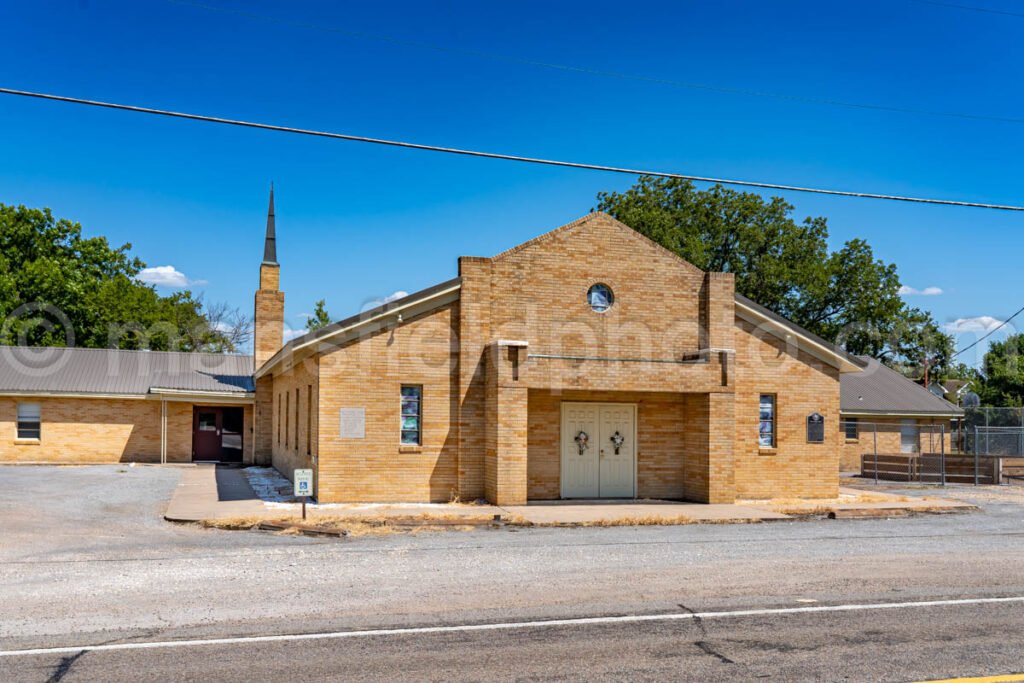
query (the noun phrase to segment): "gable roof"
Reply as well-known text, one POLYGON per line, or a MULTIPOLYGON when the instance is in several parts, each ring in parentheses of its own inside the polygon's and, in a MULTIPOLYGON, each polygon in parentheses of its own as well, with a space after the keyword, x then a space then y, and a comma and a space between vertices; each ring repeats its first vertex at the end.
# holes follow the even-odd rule
POLYGON ((320 346, 326 344, 337 345, 343 343, 362 332, 379 328, 394 316, 405 314, 420 315, 445 305, 458 299, 461 286, 461 278, 454 278, 368 310, 293 339, 283 346, 254 373, 256 378, 264 376, 287 358, 293 358, 302 352, 313 353, 320 346))
POLYGON ((253 357, 245 355, 179 352, 137 351, 110 349, 0 346, 0 394, 61 394, 138 397, 153 394, 193 393, 244 397, 254 391, 252 375, 253 357))
POLYGON ((936 417, 951 417, 963 415, 962 409, 936 395, 873 358, 859 356, 865 367, 863 372, 840 376, 840 412, 845 415, 860 415, 871 416, 878 415, 936 417))
POLYGON ((864 361, 834 344, 823 339, 780 315, 742 295, 735 294, 736 314, 749 322, 763 326, 766 330, 785 340, 788 334, 796 337, 805 351, 839 369, 841 373, 858 373, 864 366, 864 361))

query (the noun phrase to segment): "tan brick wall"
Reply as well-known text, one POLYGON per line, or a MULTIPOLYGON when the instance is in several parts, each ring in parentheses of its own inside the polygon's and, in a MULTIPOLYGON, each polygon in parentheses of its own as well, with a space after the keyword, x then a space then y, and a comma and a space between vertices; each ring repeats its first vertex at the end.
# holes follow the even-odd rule
POLYGON ((735 479, 737 496, 741 498, 799 497, 832 498, 838 495, 839 454, 842 449, 835 427, 839 418, 839 380, 838 370, 737 318, 736 350, 735 439, 735 479), (759 398, 762 393, 776 394, 776 448, 762 450, 758 445, 759 398), (806 442, 806 417, 816 411, 825 417, 825 441, 819 445, 806 442))
POLYGON ((490 328, 491 288, 491 261, 485 258, 461 257, 459 261, 459 274, 462 279, 459 303, 455 310, 458 334, 455 341, 458 352, 455 362, 457 366, 457 470, 459 495, 466 500, 473 500, 485 497, 484 464, 486 427, 485 414, 485 360, 484 351, 491 338, 490 328))
POLYGON ((273 412, 274 402, 274 382, 271 374, 255 380, 255 398, 253 410, 255 414, 255 427, 253 435, 254 459, 255 464, 263 466, 272 465, 274 430, 274 416, 273 412))
POLYGON ((254 346, 255 368, 259 368, 282 347, 283 340, 284 308, 284 294, 279 291, 280 268, 276 265, 260 264, 260 287, 255 294, 254 311, 254 346))
MULTIPOLYGON (((327 502, 372 501, 447 501, 457 494, 457 356, 452 352, 457 322, 456 303, 420 317, 409 319, 324 355, 320 358, 319 451, 319 500, 327 502), (422 385, 422 447, 400 446, 400 388, 402 384, 422 385), (339 409, 344 408, 365 408, 367 433, 364 439, 340 439, 339 409)), ((482 483, 482 471, 475 474, 482 483)))
MULTIPOLYGON (((40 404, 42 421, 41 438, 38 444, 17 443, 16 432, 17 398, 0 397, 0 462, 103 463, 126 462, 160 462, 161 409, 159 400, 139 399, 76 398, 27 398, 23 400, 40 404)), ((193 403, 167 401, 168 417, 167 462, 191 462, 192 456, 193 403)), ((247 406, 245 411, 244 458, 252 460, 252 409, 247 406)))
POLYGON ((528 390, 521 380, 520 365, 526 361, 526 349, 499 345, 496 341, 486 349, 486 394, 485 459, 484 466, 486 499, 498 505, 521 505, 527 503, 528 417, 528 390))
POLYGON ((317 454, 318 396, 318 358, 312 357, 305 360, 285 372, 275 375, 267 393, 273 398, 270 412, 269 429, 271 437, 271 454, 273 467, 292 480, 294 468, 313 468, 313 457, 317 454), (310 403, 310 391, 312 395, 312 407, 310 403))
MULTIPOLYGON (((859 437, 854 440, 847 440, 841 423, 837 438, 842 445, 840 471, 860 471, 862 454, 875 453, 876 444, 878 454, 899 454, 901 450, 900 426, 902 418, 859 416, 859 437)), ((939 452, 944 439, 945 454, 950 454, 952 442, 951 433, 951 423, 950 419, 928 418, 915 418, 920 429, 919 444, 919 452, 939 452)))

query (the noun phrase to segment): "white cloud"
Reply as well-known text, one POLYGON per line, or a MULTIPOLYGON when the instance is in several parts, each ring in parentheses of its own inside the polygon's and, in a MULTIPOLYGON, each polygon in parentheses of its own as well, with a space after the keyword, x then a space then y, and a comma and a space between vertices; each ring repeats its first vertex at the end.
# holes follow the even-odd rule
POLYGON ((919 290, 902 284, 898 292, 900 296, 912 296, 916 295, 925 296, 933 296, 940 295, 944 293, 941 288, 934 286, 930 286, 919 290))
POLYGON ((985 333, 993 330, 1002 324, 1002 321, 991 316, 978 316, 969 318, 961 318, 949 323, 944 324, 943 328, 946 332, 953 333, 978 332, 985 333))
POLYGON ((182 288, 192 285, 199 285, 206 284, 206 280, 191 280, 184 274, 171 265, 153 267, 146 268, 141 271, 138 276, 139 280, 146 283, 158 286, 170 288, 182 288))
POLYGON ((379 306, 408 296, 408 292, 400 290, 398 290, 384 297, 378 298, 367 299, 361 308, 361 312, 363 312, 375 308, 379 306))
POLYGON ((306 329, 295 329, 288 327, 290 326, 285 325, 283 332, 283 342, 286 343, 290 341, 307 333, 309 331, 306 329))

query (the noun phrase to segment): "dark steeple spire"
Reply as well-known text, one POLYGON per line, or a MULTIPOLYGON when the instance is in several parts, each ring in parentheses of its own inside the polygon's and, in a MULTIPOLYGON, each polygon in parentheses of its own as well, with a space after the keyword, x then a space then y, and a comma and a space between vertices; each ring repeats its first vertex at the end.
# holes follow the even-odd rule
POLYGON ((273 182, 270 189, 269 206, 268 211, 263 263, 277 265, 276 247, 274 197, 273 182))

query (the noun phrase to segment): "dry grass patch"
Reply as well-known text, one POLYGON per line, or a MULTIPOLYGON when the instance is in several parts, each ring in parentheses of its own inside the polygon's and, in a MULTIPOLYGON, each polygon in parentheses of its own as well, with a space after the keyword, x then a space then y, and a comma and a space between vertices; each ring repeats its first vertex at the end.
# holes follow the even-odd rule
POLYGON ((904 495, 877 493, 873 492, 863 491, 856 494, 840 494, 840 502, 863 503, 872 502, 909 502, 915 500, 923 500, 927 498, 912 498, 904 495))
POLYGON ((427 531, 468 531, 493 523, 492 516, 471 516, 448 513, 422 513, 414 515, 397 516, 381 515, 309 515, 305 521, 298 515, 278 517, 240 517, 202 520, 201 525, 206 528, 229 530, 250 530, 263 524, 286 527, 276 532, 282 535, 297 535, 307 532, 320 532, 340 534, 354 537, 387 535, 398 533, 421 533, 427 531))
POLYGON ((533 522, 521 516, 516 515, 506 519, 510 525, 532 527, 612 527, 635 526, 664 526, 702 524, 733 524, 754 523, 761 520, 744 518, 718 519, 697 519, 683 515, 666 516, 652 515, 633 517, 612 518, 574 522, 533 522))
POLYGON ((201 527, 225 530, 246 530, 254 528, 265 519, 259 517, 234 517, 230 518, 223 518, 205 519, 200 522, 201 527))

